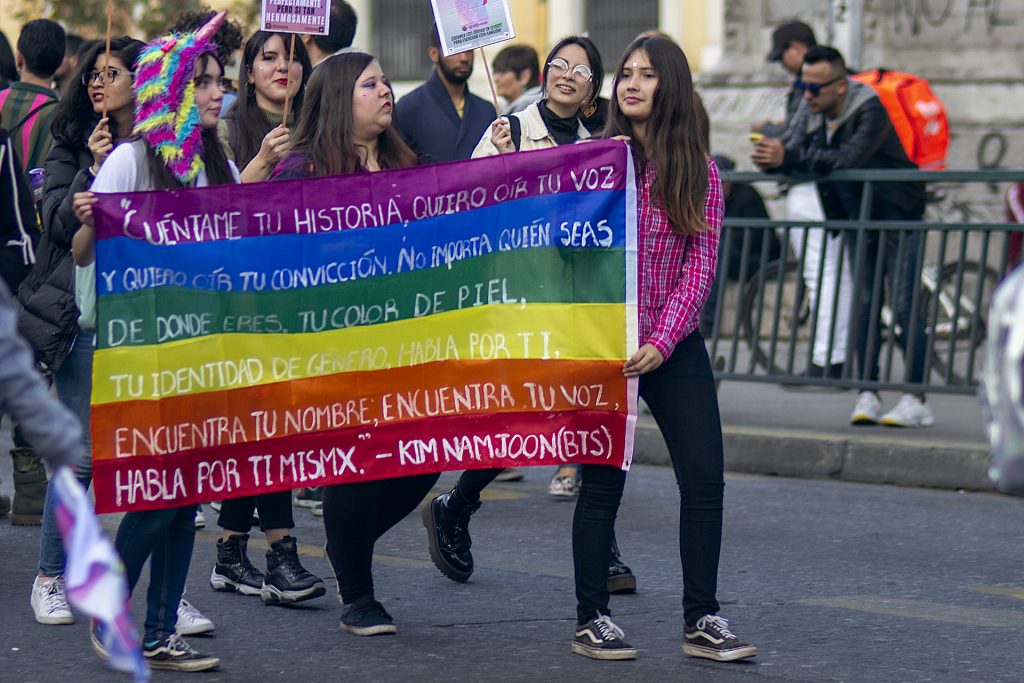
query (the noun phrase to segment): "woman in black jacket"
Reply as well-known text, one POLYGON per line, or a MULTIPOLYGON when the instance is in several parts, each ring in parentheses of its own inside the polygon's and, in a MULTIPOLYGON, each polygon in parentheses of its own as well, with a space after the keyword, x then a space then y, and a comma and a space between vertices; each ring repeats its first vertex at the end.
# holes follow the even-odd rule
MULTIPOLYGON (((53 123, 54 142, 44 164, 46 173, 42 206, 43 231, 34 268, 18 290, 21 307, 19 330, 31 343, 39 365, 52 374, 60 399, 82 423, 86 460, 78 464, 77 475, 87 488, 91 474, 89 423, 92 351, 95 331, 80 328, 74 293, 74 268, 70 251, 72 239, 80 224, 71 208, 74 193, 86 190, 115 144, 130 135, 134 119, 133 66, 144 44, 129 37, 112 39, 109 63, 104 54, 104 44, 97 42, 85 53, 58 106, 53 123)), ((65 558, 51 503, 47 496, 43 517, 38 574, 31 593, 31 603, 37 622, 47 624, 71 623, 73 619, 64 596, 62 576, 65 558)))

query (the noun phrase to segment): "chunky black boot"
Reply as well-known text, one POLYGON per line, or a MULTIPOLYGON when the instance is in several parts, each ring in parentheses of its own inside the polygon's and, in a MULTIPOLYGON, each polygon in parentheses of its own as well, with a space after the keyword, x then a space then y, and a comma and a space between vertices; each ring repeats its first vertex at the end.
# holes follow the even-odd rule
POLYGON ((613 535, 608 572, 607 589, 610 594, 627 594, 636 592, 637 583, 636 578, 629 567, 622 562, 620 557, 616 539, 613 535))
POLYGON ((272 544, 266 554, 267 562, 267 571, 261 591, 261 599, 266 604, 288 604, 308 600, 324 595, 326 591, 323 580, 307 571, 301 564, 298 558, 296 540, 290 536, 286 536, 281 540, 272 544))
POLYGON ((227 540, 217 539, 217 560, 209 581, 210 585, 215 591, 236 592, 245 595, 260 595, 264 580, 264 576, 250 561, 247 555, 247 542, 249 538, 248 534, 232 534, 227 540))
POLYGON ((468 530, 469 518, 480 508, 481 502, 469 503, 455 486, 449 493, 439 495, 422 508, 422 521, 427 530, 430 556, 437 568, 447 577, 457 582, 466 582, 473 572, 474 562, 470 550, 472 541, 468 530))
POLYGON ((47 484, 47 476, 41 457, 30 449, 17 447, 12 449, 14 494, 11 519, 11 525, 41 526, 47 484))

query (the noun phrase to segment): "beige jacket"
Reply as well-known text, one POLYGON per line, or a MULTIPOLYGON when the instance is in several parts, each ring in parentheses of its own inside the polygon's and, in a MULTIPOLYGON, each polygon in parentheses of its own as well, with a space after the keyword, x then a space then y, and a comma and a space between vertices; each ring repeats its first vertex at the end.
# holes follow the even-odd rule
MULTIPOLYGON (((528 151, 552 148, 558 145, 548 130, 542 118, 538 108, 538 103, 534 103, 522 111, 511 115, 518 118, 521 123, 522 135, 519 151, 528 151)), ((477 158, 496 155, 500 153, 491 141, 491 129, 488 125, 472 154, 472 158, 477 158)), ((581 140, 591 138, 590 134, 581 121, 578 127, 578 138, 581 140)))

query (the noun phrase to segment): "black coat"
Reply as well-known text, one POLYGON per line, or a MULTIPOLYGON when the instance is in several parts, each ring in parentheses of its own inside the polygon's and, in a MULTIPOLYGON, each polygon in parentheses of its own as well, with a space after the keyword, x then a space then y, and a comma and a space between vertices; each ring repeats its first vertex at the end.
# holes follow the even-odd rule
MULTIPOLYGON (((867 86, 851 81, 844 110, 838 119, 831 140, 827 138, 824 115, 812 113, 802 106, 791 136, 785 144, 785 158, 779 170, 786 173, 796 172, 823 175, 835 170, 854 169, 918 169, 907 156, 885 108, 871 89, 867 86)), ((925 188, 923 183, 874 183, 871 219, 920 220, 925 208, 925 188)), ((830 219, 859 219, 863 182, 829 182, 817 182, 826 217, 830 219)))
POLYGON ((71 145, 55 140, 45 162, 46 176, 42 206, 43 236, 38 249, 36 265, 18 290, 18 299, 22 309, 19 318, 19 331, 29 342, 35 352, 37 361, 51 369, 59 369, 77 335, 79 314, 74 297, 74 266, 70 252, 72 239, 80 224, 72 209, 73 194, 90 188, 92 177, 87 169, 93 164, 93 158, 85 145, 71 145))
POLYGON ((8 132, 0 128, 0 277, 13 292, 30 272, 34 252, 39 240, 39 232, 35 209, 32 202, 31 192, 20 162, 13 148, 8 142, 8 132))
POLYGON ((484 132, 497 117, 494 105, 466 90, 463 117, 459 117, 448 93, 435 69, 426 82, 401 99, 396 106, 396 122, 402 136, 410 147, 427 162, 441 162, 469 159, 484 132))

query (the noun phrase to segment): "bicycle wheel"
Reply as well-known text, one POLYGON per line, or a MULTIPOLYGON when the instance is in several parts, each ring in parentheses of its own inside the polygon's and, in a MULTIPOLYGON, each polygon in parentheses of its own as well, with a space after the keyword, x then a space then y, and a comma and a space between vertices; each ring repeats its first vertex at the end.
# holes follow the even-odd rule
POLYGON ((789 353, 794 355, 792 372, 798 373, 804 370, 810 310, 806 287, 798 269, 799 264, 793 261, 781 262, 776 260, 767 263, 763 275, 757 272, 744 283, 740 309, 741 329, 751 353, 754 365, 763 369, 767 374, 778 375, 787 374, 789 353))
POLYGON ((998 281, 998 273, 992 268, 983 268, 977 262, 965 262, 963 266, 958 292, 958 265, 954 263, 945 264, 939 273, 939 280, 934 292, 926 287, 922 293, 921 306, 927 322, 926 327, 931 336, 931 368, 951 385, 962 386, 977 384, 976 375, 980 366, 981 356, 979 349, 986 336, 989 307, 998 281), (933 300, 937 291, 939 300, 933 320, 933 300))

